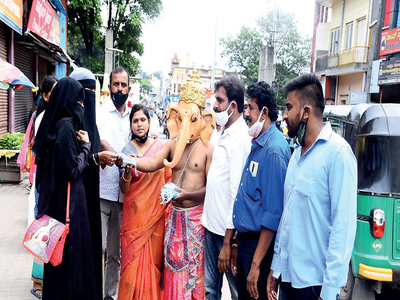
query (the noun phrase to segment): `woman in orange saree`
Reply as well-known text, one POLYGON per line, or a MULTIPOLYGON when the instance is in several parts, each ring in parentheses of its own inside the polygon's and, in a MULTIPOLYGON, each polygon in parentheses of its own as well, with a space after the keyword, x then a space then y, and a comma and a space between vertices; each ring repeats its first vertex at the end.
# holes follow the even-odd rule
MULTIPOLYGON (((163 263, 163 242, 165 227, 165 212, 169 205, 161 205, 160 192, 163 185, 171 179, 171 169, 164 168, 153 173, 132 172, 131 168, 127 167, 122 173, 120 181, 121 192, 124 192, 123 215, 121 234, 121 275, 119 291, 119 300, 146 299, 156 300, 164 298, 161 286, 163 263)), ((146 157, 150 157, 160 150, 163 145, 160 141, 148 138, 150 116, 146 107, 140 104, 132 106, 130 117, 132 132, 132 141, 121 150, 125 154, 138 154, 146 157)))

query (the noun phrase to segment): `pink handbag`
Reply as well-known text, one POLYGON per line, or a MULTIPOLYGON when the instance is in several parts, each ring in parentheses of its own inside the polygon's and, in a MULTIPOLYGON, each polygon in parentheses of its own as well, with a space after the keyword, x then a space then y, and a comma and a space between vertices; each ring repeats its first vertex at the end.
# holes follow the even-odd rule
POLYGON ((70 221, 69 217, 70 205, 70 182, 68 182, 66 216, 66 223, 64 224, 53 218, 52 218, 45 214, 40 218, 33 221, 26 232, 23 240, 22 245, 37 258, 43 262, 46 263, 50 262, 53 266, 58 266, 62 261, 64 245, 69 229, 69 225, 70 221))

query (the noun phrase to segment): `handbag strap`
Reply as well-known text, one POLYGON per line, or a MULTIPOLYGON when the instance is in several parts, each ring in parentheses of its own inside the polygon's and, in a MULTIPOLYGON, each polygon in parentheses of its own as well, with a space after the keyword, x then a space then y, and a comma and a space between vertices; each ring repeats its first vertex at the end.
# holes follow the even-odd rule
POLYGON ((70 223, 69 213, 70 211, 70 182, 68 181, 67 195, 67 199, 66 216, 66 225, 70 223))

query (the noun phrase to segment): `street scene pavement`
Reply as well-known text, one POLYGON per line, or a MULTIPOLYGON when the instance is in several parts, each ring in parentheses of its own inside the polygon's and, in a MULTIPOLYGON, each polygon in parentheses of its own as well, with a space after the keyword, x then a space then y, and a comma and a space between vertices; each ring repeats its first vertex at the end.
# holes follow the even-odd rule
MULTIPOLYGON (((20 183, 8 183, 0 182, 0 273, 0 300, 31 300, 38 299, 30 293, 32 286, 31 275, 33 256, 23 247, 21 243, 27 227, 28 205, 28 199, 29 191, 25 188, 29 186, 28 174, 20 183)), ((222 299, 226 300, 230 299, 230 294, 227 282, 224 279, 223 295, 222 299)), ((160 140, 164 142, 167 140, 160 130, 160 140)))

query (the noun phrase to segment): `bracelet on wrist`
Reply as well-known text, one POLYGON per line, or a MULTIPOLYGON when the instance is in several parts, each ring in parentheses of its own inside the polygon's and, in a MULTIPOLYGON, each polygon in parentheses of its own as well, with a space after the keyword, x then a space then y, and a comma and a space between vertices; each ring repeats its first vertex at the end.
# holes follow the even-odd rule
MULTIPOLYGON (((95 154, 92 155, 92 157, 94 162, 98 167, 99 163, 97 163, 95 158, 95 154)), ((98 153, 97 156, 98 157, 98 153)), ((100 158, 98 158, 98 159, 99 159, 100 158)))
POLYGON ((125 179, 124 174, 125 176, 125 171, 122 176, 122 179, 126 182, 131 182, 132 177, 131 175, 131 179, 129 180, 125 179))
POLYGON ((232 248, 237 248, 239 246, 235 243, 233 244, 232 244, 231 248, 234 249, 232 248))

